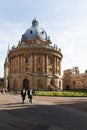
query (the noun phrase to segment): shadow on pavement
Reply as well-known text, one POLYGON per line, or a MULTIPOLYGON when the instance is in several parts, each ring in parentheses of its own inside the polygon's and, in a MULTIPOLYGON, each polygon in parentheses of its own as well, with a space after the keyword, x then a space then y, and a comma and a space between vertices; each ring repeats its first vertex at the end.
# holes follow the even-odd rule
MULTIPOLYGON (((71 109, 71 107, 73 108, 73 104, 68 104, 46 105, 41 105, 27 104, 29 103, 21 104, 20 102, 18 103, 11 103, 0 105, 0 108, 4 108, 4 110, 0 110, 0 129, 5 130, 87 130, 87 115, 83 112, 75 110, 76 109, 71 109)), ((77 104, 81 106, 83 104, 77 104)), ((87 103, 86 106, 87 108, 87 103)))

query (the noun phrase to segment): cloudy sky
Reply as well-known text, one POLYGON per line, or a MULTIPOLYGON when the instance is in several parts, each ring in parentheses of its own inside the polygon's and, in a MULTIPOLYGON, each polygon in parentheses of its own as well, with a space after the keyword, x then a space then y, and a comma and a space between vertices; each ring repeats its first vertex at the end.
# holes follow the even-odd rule
POLYGON ((4 62, 6 57, 8 46, 9 44, 10 48, 14 45, 17 45, 21 38, 21 35, 30 27, 31 27, 32 20, 36 17, 37 18, 39 22, 39 26, 43 28, 47 33, 50 37, 53 44, 53 45, 56 44, 61 50, 63 54, 62 67, 62 72, 64 71, 63 70, 72 68, 76 66, 78 66, 81 73, 83 73, 87 68, 87 19, 87 0, 13 0, 0 0, 0 77, 2 77, 4 73, 4 62))

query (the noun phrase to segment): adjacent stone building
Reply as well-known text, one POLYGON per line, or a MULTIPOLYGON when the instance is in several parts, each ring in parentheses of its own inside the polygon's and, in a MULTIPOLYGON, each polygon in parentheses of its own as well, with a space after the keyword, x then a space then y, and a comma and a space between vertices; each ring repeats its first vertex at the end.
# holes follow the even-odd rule
POLYGON ((79 73, 79 68, 77 67, 73 67, 72 69, 68 69, 64 71, 63 78, 63 89, 68 89, 66 90, 71 89, 87 89, 87 73, 79 73))
POLYGON ((39 27, 38 21, 35 18, 32 22, 32 26, 28 29, 26 31, 22 36, 21 40, 16 47, 14 46, 9 50, 5 61, 4 68, 4 86, 10 89, 15 89, 19 90, 23 88, 28 89, 28 88, 32 88, 36 90, 48 90, 48 88, 52 87, 56 89, 62 89, 62 82, 61 69, 61 65, 63 54, 62 56, 61 49, 56 46, 57 45, 52 46, 52 43, 45 30, 39 27))

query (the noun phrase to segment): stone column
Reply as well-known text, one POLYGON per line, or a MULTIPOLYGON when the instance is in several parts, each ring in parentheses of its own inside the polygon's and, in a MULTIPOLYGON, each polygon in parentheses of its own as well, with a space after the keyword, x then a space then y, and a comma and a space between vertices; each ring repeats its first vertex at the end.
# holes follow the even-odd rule
POLYGON ((59 58, 57 58, 57 73, 59 76, 60 72, 60 68, 59 65, 60 67, 59 61, 60 63, 59 58))
POLYGON ((22 53, 21 56, 21 74, 23 71, 22 62, 23 64, 22 59, 22 53))
POLYGON ((8 65, 9 69, 9 72, 7 73, 11 74, 11 60, 10 58, 8 65))
POLYGON ((23 53, 22 55, 22 73, 24 73, 25 67, 24 55, 23 53))
POLYGON ((21 66, 20 68, 21 62, 21 58, 19 54, 19 75, 21 72, 21 66))
POLYGON ((36 73, 36 54, 34 54, 33 57, 33 72, 36 73))
POLYGON ((61 75, 61 60, 59 60, 59 75, 61 75))
POLYGON ((11 76, 12 72, 12 57, 10 60, 10 71, 9 73, 11 76))
POLYGON ((53 64, 54 68, 53 66, 54 70, 54 74, 56 74, 56 57, 54 57, 54 66, 53 64))
POLYGON ((18 62, 19 66, 19 73, 22 73, 24 71, 21 69, 24 69, 22 65, 24 65, 21 63, 23 63, 22 59, 23 61, 22 56, 23 55, 19 55, 19 64, 18 62))
POLYGON ((57 56, 56 59, 56 75, 57 73, 57 64, 58 66, 57 60, 57 56))
POLYGON ((19 54, 18 56, 18 75, 19 73, 19 54))
POLYGON ((30 61, 31 73, 33 72, 33 55, 31 53, 30 61))
POLYGON ((32 71, 34 74, 34 54, 32 54, 32 71))
POLYGON ((11 59, 11 74, 13 74, 13 56, 11 59))
POLYGON ((13 74, 15 74, 15 57, 13 57, 13 74))
POLYGON ((45 73, 45 58, 43 54, 42 57, 42 73, 45 73))
POLYGON ((45 60, 45 64, 46 62, 45 67, 45 73, 48 73, 48 55, 46 55, 45 60))

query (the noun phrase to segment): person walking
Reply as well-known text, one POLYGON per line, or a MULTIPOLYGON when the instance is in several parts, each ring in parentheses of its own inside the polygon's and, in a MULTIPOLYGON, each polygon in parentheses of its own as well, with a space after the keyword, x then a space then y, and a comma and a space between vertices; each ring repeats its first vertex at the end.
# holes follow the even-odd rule
POLYGON ((31 89, 28 90, 28 94, 29 102, 33 103, 32 102, 33 94, 33 90, 31 89))
POLYGON ((26 95, 26 91, 24 87, 23 90, 21 90, 22 101, 23 105, 25 100, 26 95))

